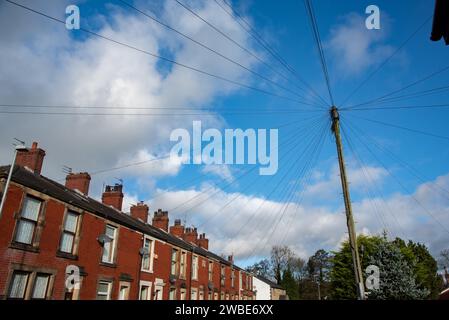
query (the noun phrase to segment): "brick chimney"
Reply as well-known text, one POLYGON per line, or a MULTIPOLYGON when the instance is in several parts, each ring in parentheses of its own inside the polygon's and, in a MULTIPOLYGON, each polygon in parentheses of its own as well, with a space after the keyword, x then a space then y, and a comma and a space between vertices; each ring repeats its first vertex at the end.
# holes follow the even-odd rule
POLYGON ((180 219, 176 219, 174 225, 172 226, 170 226, 170 234, 171 234, 177 237, 182 238, 184 234, 184 227, 181 223, 181 221, 180 219))
POLYGON ((197 242, 198 246, 207 250, 208 250, 209 239, 206 238, 206 234, 205 233, 201 233, 203 234, 200 234, 198 240, 197 238, 197 242))
POLYGON ((122 210, 122 205, 124 196, 122 191, 123 185, 119 184, 116 184, 113 186, 106 185, 105 190, 102 195, 102 203, 113 207, 120 211, 122 210))
POLYGON ((189 228, 191 227, 185 229, 185 230, 183 239, 188 242, 195 244, 197 244, 197 228, 189 228))
POLYGON ((148 217, 149 207, 142 201, 141 200, 138 204, 131 206, 130 210, 131 216, 137 219, 141 220, 146 223, 148 222, 148 217))
POLYGON ((152 222, 152 225, 157 228, 161 229, 167 232, 168 232, 169 220, 167 211, 163 211, 160 209, 157 210, 159 211, 155 211, 154 214, 152 222))
POLYGON ((234 259, 233 255, 228 255, 228 259, 227 259, 232 265, 234 263, 234 259))
POLYGON ((66 181, 65 185, 68 189, 77 190, 84 194, 84 195, 88 195, 89 188, 91 177, 87 172, 82 172, 80 173, 69 173, 66 177, 66 181))
POLYGON ((17 152, 17 156, 15 164, 24 167, 31 169, 35 173, 40 175, 43 163, 45 155, 45 150, 38 148, 38 143, 33 141, 32 147, 25 150, 20 150, 17 152))

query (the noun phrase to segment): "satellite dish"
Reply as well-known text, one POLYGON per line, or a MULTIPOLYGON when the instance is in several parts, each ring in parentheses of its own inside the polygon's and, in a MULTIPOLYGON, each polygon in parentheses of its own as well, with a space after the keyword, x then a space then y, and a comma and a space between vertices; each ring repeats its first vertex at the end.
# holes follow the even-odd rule
POLYGON ((143 247, 139 249, 139 254, 142 256, 149 256, 150 252, 149 253, 149 248, 147 248, 143 247))
POLYGON ((110 237, 104 234, 102 234, 98 236, 97 241, 102 245, 103 245, 107 242, 111 242, 113 240, 110 237))

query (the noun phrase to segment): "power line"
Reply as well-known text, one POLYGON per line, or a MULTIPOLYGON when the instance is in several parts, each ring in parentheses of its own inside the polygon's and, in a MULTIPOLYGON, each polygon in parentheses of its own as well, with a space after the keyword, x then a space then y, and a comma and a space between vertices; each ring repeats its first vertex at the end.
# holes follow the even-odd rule
MULTIPOLYGON (((181 67, 216 79, 244 88, 268 95, 280 98, 301 104, 304 102, 285 96, 281 95, 255 87, 233 80, 200 69, 196 67, 190 66, 179 62, 142 49, 140 49, 132 45, 122 42, 113 39, 90 30, 80 27, 80 31, 97 37, 107 41, 127 48, 170 63, 181 67)), ((54 21, 65 25, 65 21, 59 19, 34 9, 21 4, 15 2, 11 0, 4 0, 9 3, 16 6, 54 21)))
POLYGON ((359 140, 376 160, 377 160, 388 173, 405 192, 409 194, 409 195, 424 211, 427 214, 443 229, 449 234, 449 229, 446 228, 437 217, 434 216, 430 211, 425 208, 422 204, 400 181, 388 168, 384 163, 384 162, 380 160, 378 156, 369 148, 368 144, 364 142, 361 138, 361 136, 366 136, 362 131, 358 130, 359 132, 360 133, 355 135, 359 140))
POLYGON ((433 105, 427 105, 409 106, 405 106, 385 107, 375 107, 361 108, 357 108, 345 110, 343 110, 344 112, 349 111, 353 112, 354 111, 358 111, 379 110, 388 110, 409 109, 428 109, 437 108, 435 109, 442 108, 449 108, 449 104, 437 104, 433 105))
POLYGON ((329 104, 304 80, 292 66, 288 64, 276 50, 266 42, 263 38, 244 18, 240 13, 225 0, 222 0, 222 3, 226 5, 231 11, 229 11, 220 4, 218 0, 214 0, 217 5, 226 13, 238 23, 251 37, 273 57, 290 73, 297 79, 307 88, 311 91, 313 95, 317 98, 326 106, 329 104), (246 26, 242 25, 245 24, 246 26))
POLYGON ((411 39, 430 21, 433 16, 434 15, 431 15, 398 47, 395 51, 380 64, 378 68, 376 68, 373 72, 369 74, 367 78, 366 78, 345 98, 341 104, 342 107, 356 92, 357 92, 377 73, 398 53, 402 50, 411 39))
POLYGON ((383 98, 386 98, 410 88, 428 80, 448 70, 449 70, 449 66, 447 66, 430 74, 401 88, 393 91, 380 97, 374 99, 367 102, 362 103, 343 108, 340 110, 350 110, 355 108, 361 106, 369 105, 385 99, 383 98))
POLYGON ((335 104, 331 89, 329 74, 325 57, 324 52, 321 41, 321 39, 314 11, 312 2, 309 0, 304 0, 305 6, 310 19, 312 31, 317 47, 323 72, 325 79, 329 95, 331 103, 334 107, 335 104))
POLYGON ((123 0, 117 0, 125 5, 162 26, 170 30, 194 43, 203 48, 211 52, 229 62, 258 77, 269 83, 278 87, 300 98, 306 99, 305 97, 272 80, 261 74, 253 70, 239 62, 226 56, 223 54, 199 41, 167 24, 156 18, 150 15, 138 8, 127 2, 123 0))
POLYGON ((374 123, 381 124, 381 125, 395 128, 408 131, 411 132, 420 134, 437 138, 447 140, 449 140, 449 137, 427 132, 420 130, 405 127, 393 124, 380 121, 371 119, 364 118, 362 117, 352 115, 354 114, 349 114, 352 116, 356 118, 374 123))

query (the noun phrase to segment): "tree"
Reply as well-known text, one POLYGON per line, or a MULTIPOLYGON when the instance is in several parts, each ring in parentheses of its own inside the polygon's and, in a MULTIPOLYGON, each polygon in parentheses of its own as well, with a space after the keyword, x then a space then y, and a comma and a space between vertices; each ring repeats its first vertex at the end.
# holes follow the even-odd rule
POLYGON ((438 273, 438 265, 436 260, 432 256, 425 245, 423 244, 410 241, 406 244, 402 239, 396 238, 393 242, 402 252, 410 265, 416 278, 417 285, 422 289, 427 289, 430 293, 428 298, 433 299, 437 298, 442 289, 442 280, 438 273))
POLYGON ((287 246, 274 246, 271 251, 271 261, 270 259, 273 275, 277 283, 280 284, 281 282, 283 273, 288 269, 288 267, 295 255, 291 249, 287 246))
POLYGON ((299 299, 298 288, 297 283, 289 267, 287 267, 287 268, 283 273, 282 279, 280 285, 285 289, 288 296, 290 300, 297 300, 299 299))
POLYGON ((380 272, 379 284, 379 288, 373 289, 368 293, 368 298, 371 299, 390 300, 423 299, 427 298, 430 293, 428 289, 423 289, 416 283, 413 268, 408 262, 406 257, 401 251, 397 243, 384 241, 377 245, 376 250, 370 258, 369 263, 378 267, 380 272))
POLYGON ((268 279, 271 279, 273 274, 271 269, 270 262, 268 259, 264 259, 258 262, 257 262, 251 266, 247 267, 246 270, 256 275, 261 276, 268 279))
MULTIPOLYGON (((357 290, 353 268, 353 263, 352 256, 348 241, 345 241, 338 252, 334 252, 334 256, 330 259, 332 263, 332 267, 330 271, 330 296, 334 299, 357 299, 357 290)), ((368 259, 377 249, 379 243, 386 241, 384 237, 375 236, 371 237, 361 235, 357 237, 358 249, 362 266, 362 270, 365 270, 369 263, 368 259)))

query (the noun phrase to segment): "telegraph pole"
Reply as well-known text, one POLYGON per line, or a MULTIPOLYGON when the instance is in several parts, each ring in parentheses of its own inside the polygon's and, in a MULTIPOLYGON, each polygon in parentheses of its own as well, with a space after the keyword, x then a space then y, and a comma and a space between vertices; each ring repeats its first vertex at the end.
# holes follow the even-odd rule
POLYGON ((359 300, 365 300, 363 278, 361 264, 358 252, 356 232, 352 212, 349 189, 347 180, 346 171, 343 154, 342 141, 341 143, 339 115, 337 107, 332 106, 330 110, 330 114, 332 122, 332 132, 334 133, 336 142, 340 172, 341 182, 343 193, 349 238, 349 243, 353 261, 353 265, 359 300))

